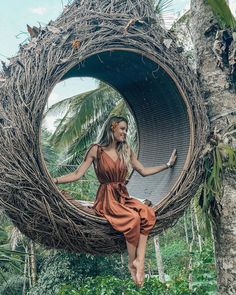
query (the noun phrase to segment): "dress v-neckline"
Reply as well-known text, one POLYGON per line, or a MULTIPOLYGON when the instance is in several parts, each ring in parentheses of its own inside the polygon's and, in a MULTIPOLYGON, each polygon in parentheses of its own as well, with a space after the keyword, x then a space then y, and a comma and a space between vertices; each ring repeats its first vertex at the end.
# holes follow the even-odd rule
POLYGON ((102 148, 103 151, 113 162, 114 163, 116 164, 119 158, 117 154, 117 159, 115 160, 102 148))

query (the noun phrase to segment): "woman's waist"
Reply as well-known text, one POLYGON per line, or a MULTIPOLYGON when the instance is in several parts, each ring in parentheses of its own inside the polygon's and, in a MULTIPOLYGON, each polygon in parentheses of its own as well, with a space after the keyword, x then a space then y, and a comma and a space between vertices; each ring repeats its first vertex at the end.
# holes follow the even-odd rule
POLYGON ((125 199, 130 197, 126 186, 126 180, 120 180, 118 181, 112 181, 100 182, 100 186, 98 190, 98 195, 101 194, 102 190, 104 192, 111 192, 113 197, 119 202, 121 203, 125 203, 125 199))
POLYGON ((124 179, 125 180, 112 180, 102 181, 98 181, 100 182, 100 186, 105 185, 114 185, 112 184, 116 185, 119 184, 124 185, 128 184, 128 180, 124 179))

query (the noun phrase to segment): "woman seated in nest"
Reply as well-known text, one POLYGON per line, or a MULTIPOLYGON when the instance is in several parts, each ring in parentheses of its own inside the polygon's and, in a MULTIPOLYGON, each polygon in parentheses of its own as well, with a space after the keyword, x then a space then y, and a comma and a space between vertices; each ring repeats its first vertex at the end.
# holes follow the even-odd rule
POLYGON ((150 231, 154 226, 156 221, 156 217, 153 208, 149 207, 138 200, 129 196, 126 186, 126 181, 129 165, 143 176, 155 174, 173 166, 176 160, 176 150, 174 150, 167 164, 153 167, 144 167, 137 159, 136 155, 127 143, 126 138, 128 127, 128 122, 126 118, 118 116, 113 116, 108 119, 103 128, 100 138, 96 144, 92 144, 86 154, 83 162, 77 170, 72 173, 54 179, 55 184, 66 183, 76 181, 80 179, 93 162, 97 177, 100 183, 93 208, 98 215, 106 218, 115 230, 123 233, 126 241, 129 258, 128 267, 133 280, 137 286, 141 287, 144 282, 144 263, 147 237, 150 231))

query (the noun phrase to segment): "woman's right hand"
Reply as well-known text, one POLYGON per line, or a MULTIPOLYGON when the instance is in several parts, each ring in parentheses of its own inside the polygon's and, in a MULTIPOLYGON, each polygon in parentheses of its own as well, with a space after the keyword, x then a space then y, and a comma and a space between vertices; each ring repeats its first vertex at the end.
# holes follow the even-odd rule
POLYGON ((54 178, 52 179, 55 184, 58 184, 58 178, 54 178))

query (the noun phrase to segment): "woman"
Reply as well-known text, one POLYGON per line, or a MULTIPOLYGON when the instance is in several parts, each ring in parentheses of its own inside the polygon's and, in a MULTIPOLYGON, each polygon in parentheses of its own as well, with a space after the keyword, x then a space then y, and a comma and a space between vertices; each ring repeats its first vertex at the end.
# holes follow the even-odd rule
POLYGON ((122 232, 125 236, 129 258, 129 262, 128 267, 134 282, 140 287, 144 284, 144 262, 147 238, 150 231, 155 224, 156 219, 154 210, 136 199, 130 197, 125 185, 129 166, 131 167, 143 176, 151 175, 160 172, 173 166, 176 160, 176 150, 174 150, 167 164, 154 167, 144 167, 137 159, 136 154, 132 151, 127 142, 126 138, 128 127, 128 122, 126 118, 118 116, 112 116, 107 120, 97 144, 93 144, 88 150, 83 162, 75 172, 54 179, 55 184, 72 182, 81 178, 93 162, 96 174, 100 183, 95 202, 93 208, 98 215, 106 218, 115 230, 122 232))

